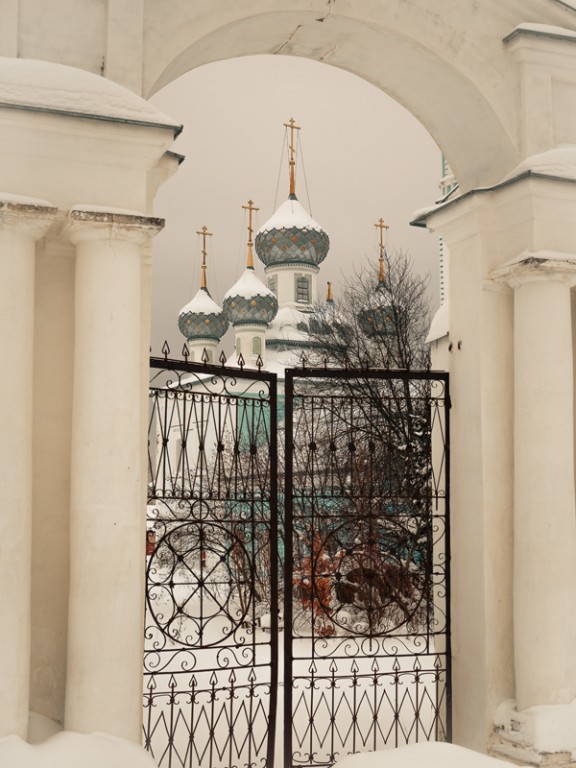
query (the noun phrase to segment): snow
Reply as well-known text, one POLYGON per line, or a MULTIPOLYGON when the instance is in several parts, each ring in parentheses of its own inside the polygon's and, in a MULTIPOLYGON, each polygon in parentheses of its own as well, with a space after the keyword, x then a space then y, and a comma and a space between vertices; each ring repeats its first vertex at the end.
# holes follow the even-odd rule
POLYGON ((129 216, 133 216, 141 218, 146 218, 148 215, 142 212, 108 206, 78 203, 72 206, 71 211, 75 211, 93 213, 102 213, 129 216))
MULTIPOLYGON (((529 171, 535 173, 544 174, 563 178, 576 179, 576 145, 560 145, 560 146, 538 154, 533 155, 525 159, 510 173, 504 178, 504 182, 510 180, 529 171)), ((576 32, 574 37, 576 40, 576 32)))
POLYGON ((335 767, 340 768, 465 768, 510 768, 510 763, 456 745, 439 742, 429 742, 405 746, 390 750, 356 754, 348 756, 336 762, 335 767))
POLYGON ((151 104, 127 89, 106 78, 72 67, 45 61, 0 57, 0 106, 19 106, 44 110, 71 113, 87 116, 141 122, 169 127, 179 133, 182 127, 151 104))
POLYGON ((415 210, 410 217, 410 226, 426 226, 426 218, 430 215, 441 209, 446 203, 452 201, 446 201, 444 202, 436 203, 432 205, 415 210))
POLYGON ((297 199, 288 198, 276 211, 273 215, 260 229, 258 234, 266 232, 273 229, 292 228, 313 229, 317 231, 324 232, 325 230, 314 220, 297 199))
POLYGON ((20 205, 50 208, 56 208, 53 204, 45 200, 31 197, 13 194, 5 192, 0 192, 0 207, 6 204, 11 205, 20 205))
POLYGON ((449 305, 447 301, 439 307, 432 320, 428 334, 426 338, 426 343, 430 343, 439 339, 449 334, 449 305))
POLYGON ((34 746, 27 743, 17 736, 10 736, 0 739, 0 765, 4 768, 79 768, 144 768, 155 768, 155 763, 143 748, 133 743, 108 734, 101 733, 85 734, 63 731, 34 746))
POLYGON ((251 268, 247 268, 239 279, 226 293, 224 299, 241 297, 248 299, 258 296, 274 296, 273 292, 266 287, 262 281, 251 268))
POLYGON ((511 743, 516 747, 533 749, 540 753, 569 752, 576 754, 576 699, 565 705, 547 705, 535 706, 521 712, 516 711, 516 705, 514 699, 508 699, 500 704, 495 713, 495 725, 500 731, 504 731, 504 743, 511 743))
POLYGON ((211 315, 220 315, 224 312, 210 296, 207 290, 200 288, 191 301, 180 310, 180 315, 188 313, 211 315))

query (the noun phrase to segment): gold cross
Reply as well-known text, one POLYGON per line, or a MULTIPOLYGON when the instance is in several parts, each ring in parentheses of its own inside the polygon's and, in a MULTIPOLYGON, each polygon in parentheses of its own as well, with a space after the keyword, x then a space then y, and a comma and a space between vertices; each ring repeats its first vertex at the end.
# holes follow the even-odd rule
POLYGON ((289 163, 290 171, 290 194, 295 195, 295 175, 294 171, 295 163, 294 155, 295 151, 294 138, 294 130, 300 130, 300 126, 297 126, 294 118, 291 118, 284 126, 290 129, 290 145, 289 143, 290 159, 289 163))
POLYGON ((248 211, 249 219, 248 229, 249 235, 249 243, 251 246, 252 242, 253 229, 252 224, 252 216, 253 212, 259 211, 261 209, 254 207, 253 200, 249 200, 247 205, 241 207, 248 211))
POLYGON ((249 200, 247 206, 242 206, 243 209, 248 211, 249 219, 248 229, 249 237, 247 245, 247 268, 253 269, 252 237, 253 233, 252 220, 252 216, 253 212, 258 211, 259 208, 254 207, 253 201, 249 200))
POLYGON ((202 265, 201 288, 205 289, 207 288, 206 273, 206 254, 207 256, 206 247, 206 238, 212 236, 213 233, 210 233, 205 225, 203 225, 202 230, 195 232, 202 236, 202 265))
POLYGON ((379 239, 380 256, 379 257, 379 283, 384 283, 385 278, 384 269, 384 230, 388 230, 389 226, 385 224, 383 218, 380 218, 378 222, 374 226, 380 230, 379 239))

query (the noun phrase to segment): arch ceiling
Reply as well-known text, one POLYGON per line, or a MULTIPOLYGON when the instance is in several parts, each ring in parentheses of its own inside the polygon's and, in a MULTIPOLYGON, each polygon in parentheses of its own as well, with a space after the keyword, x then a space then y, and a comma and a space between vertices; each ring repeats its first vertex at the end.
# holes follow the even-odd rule
POLYGON ((520 71, 503 40, 521 23, 546 24, 576 31, 576 0, 327 0, 115 0, 54 0, 49 4, 17 0, 0 36, 0 55, 47 60, 85 69, 124 84, 146 98, 191 68, 219 60, 254 54, 291 55, 310 58, 350 71, 390 94, 422 122, 447 156, 464 189, 493 184, 513 169, 520 160, 520 71))
POLYGON ((307 57, 348 70, 387 92, 416 116, 444 150, 464 189, 494 183, 518 163, 518 72, 502 41, 520 22, 543 23, 576 29, 576 11, 566 2, 548 0, 442 0, 432 3, 428 0, 324 0, 313 2, 306 0, 248 0, 233 3, 180 0, 147 0, 144 46, 144 95, 149 95, 188 70, 212 61, 251 54, 293 55, 307 57))

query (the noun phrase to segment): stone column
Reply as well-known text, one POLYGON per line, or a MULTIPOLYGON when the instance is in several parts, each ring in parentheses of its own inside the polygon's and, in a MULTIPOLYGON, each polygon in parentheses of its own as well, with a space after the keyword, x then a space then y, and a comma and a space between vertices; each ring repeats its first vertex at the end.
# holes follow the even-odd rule
POLYGON ((46 204, 33 204, 24 197, 22 203, 4 201, 0 192, 0 346, 4 364, 0 384, 0 497, 2 505, 2 517, 0 555, 0 658, 3 664, 0 679, 0 737, 15 733, 25 739, 27 733, 29 701, 30 647, 31 532, 32 507, 32 418, 35 242, 45 234, 56 214, 56 209, 46 204))
POLYGON ((141 216, 74 210, 70 216, 69 237, 76 246, 74 391, 72 441, 71 516, 70 529, 71 551, 65 728, 84 732, 101 731, 141 742, 145 524, 145 509, 142 502, 145 479, 142 470, 141 404, 142 400, 141 353, 142 316, 141 299, 145 242, 161 229, 162 221, 141 216))
POLYGON ((499 270, 498 275, 514 287, 514 638, 517 711, 525 710, 533 706, 569 704, 576 696, 576 522, 574 472, 573 364, 572 359, 571 288, 576 282, 576 261, 555 261, 544 257, 527 259, 499 270))

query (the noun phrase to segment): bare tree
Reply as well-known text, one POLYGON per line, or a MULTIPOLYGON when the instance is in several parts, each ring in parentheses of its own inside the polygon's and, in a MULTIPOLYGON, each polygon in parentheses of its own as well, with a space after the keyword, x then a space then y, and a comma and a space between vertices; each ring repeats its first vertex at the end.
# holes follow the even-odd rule
MULTIPOLYGON (((367 267, 357 273, 338 299, 317 309, 306 325, 312 347, 306 365, 351 369, 349 378, 313 382, 296 410, 295 435, 296 463, 294 474, 301 497, 318 494, 320 535, 313 539, 318 550, 332 562, 329 571, 321 568, 318 553, 309 545, 315 570, 311 578, 303 568, 297 579, 322 584, 329 577, 333 585, 329 601, 316 584, 316 615, 322 610, 337 626, 353 629, 364 622, 369 634, 398 626, 413 626, 423 620, 430 594, 431 526, 430 397, 428 383, 400 375, 400 371, 428 370, 429 356, 425 338, 429 323, 428 278, 417 275, 408 254, 383 254, 383 270, 367 267), (399 370, 399 376, 377 378, 368 374, 372 368, 399 370), (348 604, 361 613, 364 618, 344 618, 348 604)), ((298 545, 312 537, 299 534, 298 545)), ((306 512, 301 513, 302 524, 306 523, 306 512)), ((307 593, 302 596, 313 604, 307 593)))
POLYGON ((386 250, 383 255, 384 279, 375 265, 366 266, 355 273, 349 284, 334 301, 317 308, 311 318, 307 328, 314 350, 309 359, 316 364, 326 362, 331 365, 361 369, 366 367, 411 370, 420 370, 429 368, 429 352, 425 340, 430 320, 429 298, 428 293, 429 277, 416 274, 410 254, 397 250, 390 255, 386 250))

